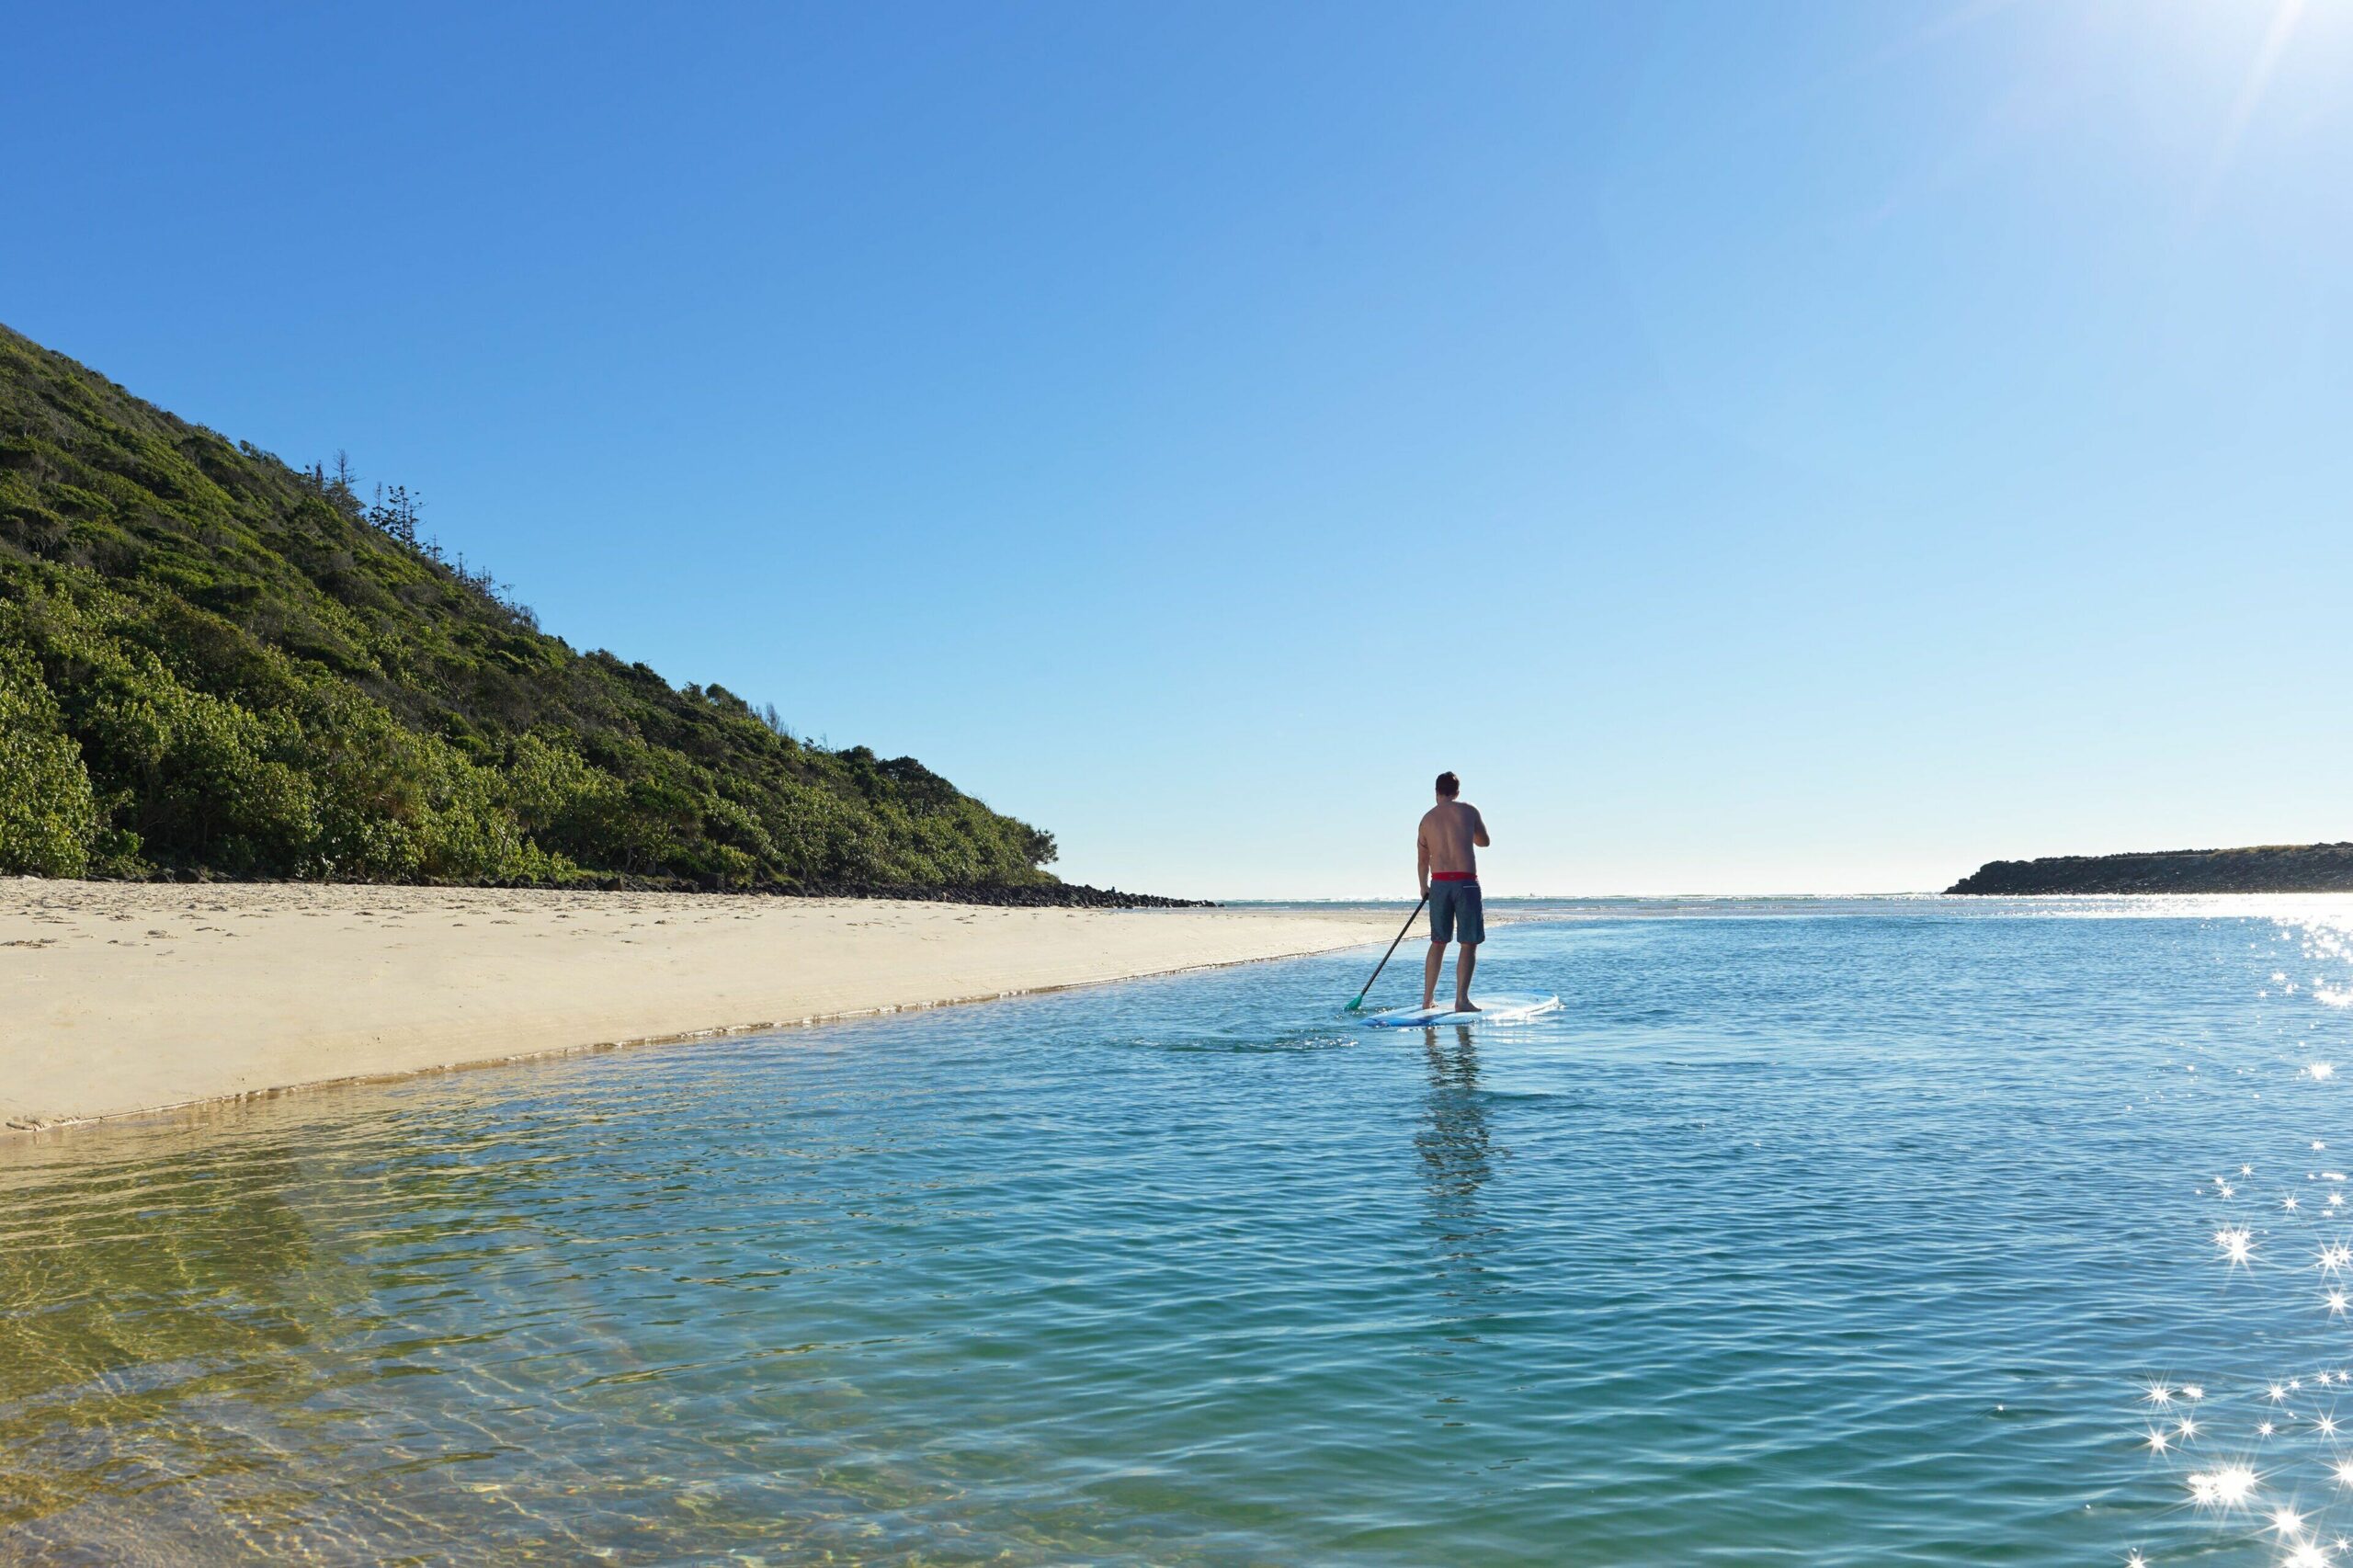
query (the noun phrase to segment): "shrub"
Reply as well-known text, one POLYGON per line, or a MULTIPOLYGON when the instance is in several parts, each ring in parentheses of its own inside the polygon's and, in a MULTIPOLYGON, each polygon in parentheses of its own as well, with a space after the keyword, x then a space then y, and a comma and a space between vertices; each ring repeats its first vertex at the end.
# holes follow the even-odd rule
POLYGON ((78 878, 88 869, 91 846, 99 826, 90 782, 77 744, 63 731, 60 715, 33 660, 19 647, 0 645, 0 873, 78 878))

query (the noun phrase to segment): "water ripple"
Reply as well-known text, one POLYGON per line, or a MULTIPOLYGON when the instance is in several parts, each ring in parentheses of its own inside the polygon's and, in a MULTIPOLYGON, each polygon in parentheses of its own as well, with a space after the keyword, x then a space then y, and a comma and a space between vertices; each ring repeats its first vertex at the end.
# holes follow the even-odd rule
POLYGON ((1831 910, 1608 911, 1499 930, 1482 971, 1499 987, 1560 991, 1564 1012, 1516 1028, 1368 1037, 1336 1014, 1359 977, 1355 955, 780 1035, 362 1088, 0 1145, 0 1561, 32 1563, 1057 1562, 1665 1563, 2275 1562, 2302 1549, 2330 1562, 2353 1426, 2353 1320, 2327 1294, 2353 1290, 2353 1241, 2333 1062, 2353 1062, 2353 948, 2335 905, 2171 919, 2141 905, 2041 915, 1912 902, 1831 910))

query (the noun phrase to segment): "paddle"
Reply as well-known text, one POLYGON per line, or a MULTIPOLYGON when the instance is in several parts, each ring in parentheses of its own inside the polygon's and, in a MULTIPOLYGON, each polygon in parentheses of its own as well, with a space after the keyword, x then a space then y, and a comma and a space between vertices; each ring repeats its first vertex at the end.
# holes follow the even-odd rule
POLYGON ((1379 964, 1357 998, 1346 1006, 1343 1011, 1355 1012, 1359 1011, 1367 994, 1413 923, 1419 915, 1429 896, 1427 890, 1379 964))

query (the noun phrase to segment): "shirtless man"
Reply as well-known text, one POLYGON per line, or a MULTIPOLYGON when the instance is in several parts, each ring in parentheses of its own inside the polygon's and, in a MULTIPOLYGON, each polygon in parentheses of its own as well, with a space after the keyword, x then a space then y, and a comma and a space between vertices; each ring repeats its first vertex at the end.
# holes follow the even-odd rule
POLYGON ((1437 804, 1421 819, 1417 835, 1417 873, 1422 893, 1430 903, 1430 944, 1426 961, 1423 1008, 1431 1007, 1448 942, 1458 940, 1455 1011, 1476 1011, 1470 1000, 1470 988, 1476 963, 1476 950, 1484 937, 1483 903, 1476 874, 1474 846, 1486 847, 1491 842, 1479 810, 1457 799, 1461 785, 1454 772, 1440 773, 1436 781, 1437 804))

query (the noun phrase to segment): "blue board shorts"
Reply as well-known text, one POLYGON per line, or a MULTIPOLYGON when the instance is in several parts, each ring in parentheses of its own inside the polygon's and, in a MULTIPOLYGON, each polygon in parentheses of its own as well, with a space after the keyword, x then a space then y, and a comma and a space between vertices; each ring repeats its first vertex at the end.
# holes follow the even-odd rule
POLYGON ((1476 880, 1463 881, 1433 881, 1430 885, 1430 940, 1439 946, 1454 941, 1475 945, 1484 940, 1483 910, 1480 887, 1476 880))

